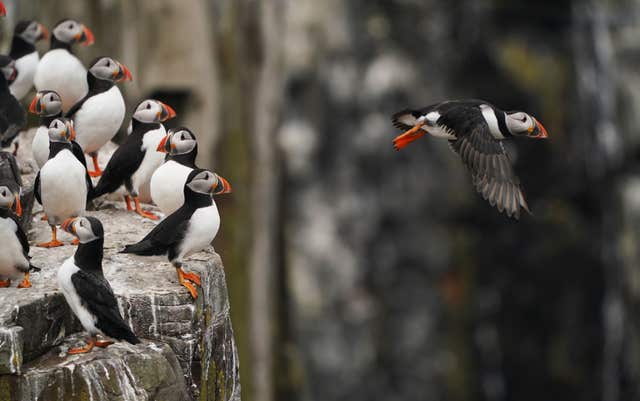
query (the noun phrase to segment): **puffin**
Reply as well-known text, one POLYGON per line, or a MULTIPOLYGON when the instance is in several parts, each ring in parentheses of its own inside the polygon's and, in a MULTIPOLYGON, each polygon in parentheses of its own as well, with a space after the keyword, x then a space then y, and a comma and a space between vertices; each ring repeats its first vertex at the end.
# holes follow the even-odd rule
POLYGON ((40 116, 40 122, 33 139, 32 146, 33 156, 39 170, 48 159, 49 153, 49 126, 52 121, 62 116, 62 100, 57 92, 49 90, 46 90, 37 92, 29 107, 29 112, 40 116))
POLYGON ((159 217, 150 212, 143 211, 140 205, 138 196, 140 188, 144 183, 148 182, 154 172, 164 162, 164 154, 157 151, 159 144, 165 137, 166 132, 162 122, 175 117, 176 113, 171 107, 157 100, 147 99, 139 104, 133 114, 131 124, 132 132, 117 149, 110 159, 98 183, 94 188, 93 197, 97 197, 107 193, 113 192, 124 185, 129 194, 125 196, 127 210, 131 211, 130 197, 134 198, 135 212, 142 216, 156 221, 159 217))
POLYGON ((231 192, 231 186, 224 178, 207 170, 199 169, 194 169, 189 175, 183 190, 185 201, 181 207, 162 221, 139 242, 135 244, 128 245, 120 252, 144 256, 159 255, 167 255, 170 262, 176 269, 180 284, 186 287, 194 299, 199 296, 194 285, 200 286, 200 276, 195 273, 188 273, 183 270, 182 266, 184 258, 196 252, 206 249, 211 243, 217 234, 220 224, 220 216, 211 196, 231 192))
POLYGON ((460 156, 466 168, 470 171, 475 188, 491 206, 513 218, 519 220, 521 208, 531 213, 518 178, 515 173, 510 159, 503 146, 502 141, 508 138, 520 136, 539 139, 548 137, 547 131, 538 120, 523 111, 504 111, 483 100, 470 99, 447 101, 435 104, 419 109, 406 109, 395 113, 392 117, 393 126, 406 132, 393 139, 394 149, 399 150, 426 134, 448 140, 451 149, 460 156))
POLYGON ((157 150, 167 154, 165 161, 153 174, 150 183, 150 194, 153 201, 161 210, 165 215, 169 215, 182 206, 184 202, 184 193, 179 189, 183 188, 191 171, 197 168, 195 162, 198 150, 196 138, 193 132, 183 126, 178 128, 171 129, 158 145, 157 150))
POLYGON ((100 341, 96 338, 98 334, 118 340, 123 340, 135 345, 141 342, 123 318, 119 310, 117 300, 108 281, 104 276, 102 267, 104 232, 101 221, 94 217, 78 217, 66 219, 60 228, 78 238, 79 243, 74 255, 65 260, 59 269, 57 275, 58 287, 64 296, 71 309, 89 335, 89 340, 85 346, 68 350, 68 354, 80 354, 89 352, 95 347, 106 347, 114 343, 113 341, 100 341))
POLYGON ((50 36, 50 49, 43 56, 37 66, 34 78, 34 84, 37 91, 46 90, 55 90, 61 97, 63 101, 63 110, 67 110, 87 93, 88 87, 86 76, 86 69, 82 63, 72 52, 72 45, 76 43, 88 46, 94 43, 93 33, 84 25, 72 19, 63 19, 55 25, 50 36))
POLYGON ((10 91, 18 100, 22 100, 32 88, 36 69, 40 60, 38 52, 35 47, 35 43, 43 39, 47 39, 49 35, 48 31, 45 26, 35 21, 29 20, 24 20, 17 23, 14 30, 9 56, 14 59, 16 63, 17 75, 16 79, 10 84, 10 91))
POLYGON ((16 212, 20 217, 22 214, 21 199, 22 188, 23 184, 19 168, 15 157, 12 153, 4 151, 0 151, 0 185, 8 188, 14 194, 16 202, 16 212))
MULTIPOLYGON (((0 147, 5 148, 9 147, 17 137, 20 131, 26 124, 26 114, 20 103, 10 91, 9 84, 14 81, 17 75, 16 64, 14 60, 10 57, 5 55, 0 55, 0 69, 2 73, 0 75, 0 147)), ((17 143, 13 154, 17 154, 17 143)))
POLYGON ((125 103, 122 95, 115 83, 122 81, 132 81, 132 75, 128 68, 119 62, 109 57, 98 57, 92 63, 86 75, 86 80, 89 88, 87 94, 80 100, 66 113, 66 118, 73 118, 77 135, 77 141, 86 153, 92 157, 94 171, 89 171, 92 177, 100 176, 102 172, 98 163, 98 150, 113 138, 120 128, 125 116, 125 103))
POLYGON ((32 265, 30 261, 29 251, 30 249, 27 237, 20 224, 18 219, 22 214, 18 193, 14 192, 6 185, 0 184, 0 241, 3 247, 0 253, 0 277, 4 278, 0 283, 0 287, 10 287, 11 281, 16 279, 23 275, 23 280, 19 283, 18 288, 27 288, 31 287, 30 276, 30 271, 40 271, 40 269, 32 265))
POLYGON ((88 174, 84 160, 84 155, 75 151, 72 144, 75 134, 72 120, 64 118, 57 118, 50 123, 49 130, 49 158, 37 174, 34 184, 34 193, 37 200, 42 205, 52 232, 52 241, 38 244, 39 247, 51 248, 64 245, 57 238, 57 231, 56 226, 62 224, 67 218, 80 216, 84 214, 87 202, 93 189, 91 179, 88 174))

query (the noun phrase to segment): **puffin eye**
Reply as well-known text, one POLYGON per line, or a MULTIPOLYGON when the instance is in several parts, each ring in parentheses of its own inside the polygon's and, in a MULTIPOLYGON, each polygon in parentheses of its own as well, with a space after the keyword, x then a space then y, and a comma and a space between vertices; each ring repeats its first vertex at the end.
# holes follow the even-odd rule
POLYGON ((73 24, 69 24, 67 28, 70 30, 74 29, 73 28, 73 24))
POLYGON ((149 103, 147 103, 146 107, 147 111, 149 109, 151 109, 151 104, 149 103))

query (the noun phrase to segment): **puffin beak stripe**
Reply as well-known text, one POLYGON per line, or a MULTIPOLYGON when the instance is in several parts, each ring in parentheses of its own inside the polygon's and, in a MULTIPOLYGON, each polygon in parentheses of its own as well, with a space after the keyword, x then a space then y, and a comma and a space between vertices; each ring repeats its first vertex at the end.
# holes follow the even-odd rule
POLYGON ((73 224, 75 220, 75 218, 68 218, 62 223, 61 228, 65 231, 74 234, 76 233, 75 227, 73 224))
POLYGON ((119 71, 117 72, 115 76, 117 78, 121 78, 118 80, 123 81, 132 81, 133 79, 132 75, 129 69, 124 65, 120 63, 118 63, 119 67, 119 71))
POLYGON ((218 175, 217 174, 218 179, 219 179, 217 184, 213 185, 212 188, 213 194, 220 194, 231 193, 232 191, 231 185, 229 183, 226 179, 218 175))
POLYGON ((167 139, 170 137, 167 135, 165 135, 161 140, 158 145, 156 151, 163 153, 167 153, 166 146, 167 139))
POLYGON ((35 114, 39 114, 41 108, 40 101, 42 95, 41 94, 37 94, 33 99, 29 107, 29 112, 35 114))
POLYGON ((161 105, 163 109, 162 112, 164 119, 163 121, 174 118, 176 115, 176 113, 174 109, 168 105, 162 102, 160 102, 161 105))
POLYGON ((47 28, 42 24, 38 24, 40 31, 41 31, 40 38, 45 40, 49 38, 49 32, 47 28))
POLYGON ((15 214, 19 217, 21 217, 23 213, 23 210, 21 204, 20 195, 17 191, 15 194, 14 192, 15 202, 15 214))
POLYGON ((6 9, 2 1, 0 1, 0 16, 6 16, 6 9))
POLYGON ((93 44, 95 40, 92 31, 88 28, 86 26, 82 25, 83 30, 81 34, 76 35, 76 40, 80 41, 80 43, 84 46, 89 46, 93 44))
POLYGON ((535 123, 538 131, 538 134, 532 138, 542 139, 547 138, 548 138, 548 134, 546 130, 542 124, 537 120, 534 118, 535 123))

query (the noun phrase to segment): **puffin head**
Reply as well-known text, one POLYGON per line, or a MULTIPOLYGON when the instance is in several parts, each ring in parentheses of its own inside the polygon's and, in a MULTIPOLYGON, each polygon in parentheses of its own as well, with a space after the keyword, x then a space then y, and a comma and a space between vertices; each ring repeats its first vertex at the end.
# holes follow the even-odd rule
POLYGON ((49 33, 46 27, 36 21, 28 20, 22 20, 15 25, 14 32, 14 36, 17 36, 29 43, 34 44, 38 41, 49 37, 49 33))
POLYGON ((15 66, 15 61, 11 57, 4 55, 0 55, 0 69, 6 81, 10 83, 14 81, 17 75, 17 70, 15 66))
POLYGON ((159 123, 175 117, 176 115, 175 111, 169 106, 159 100, 151 99, 144 100, 137 106, 132 118, 143 123, 159 123))
POLYGON ((207 170, 201 169, 194 169, 188 176, 185 186, 185 191, 187 188, 192 192, 200 194, 215 195, 232 192, 231 186, 227 180, 220 176, 207 170))
POLYGON ((0 208, 9 209, 13 209, 15 213, 18 217, 22 217, 22 210, 19 193, 13 192, 6 186, 0 186, 0 208))
POLYGON ((63 230, 77 237, 80 243, 84 244, 104 237, 104 231, 101 222, 97 218, 89 216, 80 217, 70 218, 64 221, 61 227, 63 230))
POLYGON ((48 132, 49 140, 53 142, 69 143, 75 139, 75 132, 72 119, 61 117, 55 119, 50 123, 48 132))
POLYGON ((194 133, 186 127, 171 128, 165 137, 161 141, 157 147, 157 151, 173 155, 184 154, 191 152, 197 147, 197 142, 194 133))
POLYGON ((133 79, 131 73, 127 67, 110 57, 99 57, 94 60, 89 69, 89 72, 98 79, 112 81, 112 82, 129 81, 133 79))
POLYGON ((520 111, 509 111, 505 113, 505 121, 508 132, 515 136, 527 136, 531 138, 536 138, 541 139, 549 137, 546 130, 535 118, 524 112, 520 111))
POLYGON ((52 31, 52 34, 58 41, 69 44, 79 43, 85 46, 93 45, 94 41, 94 35, 86 26, 72 19, 64 19, 56 24, 52 31))
POLYGON ((37 92, 29 107, 29 112, 42 116, 52 116, 61 113, 62 109, 62 102, 58 93, 52 90, 43 90, 38 92, 37 92))

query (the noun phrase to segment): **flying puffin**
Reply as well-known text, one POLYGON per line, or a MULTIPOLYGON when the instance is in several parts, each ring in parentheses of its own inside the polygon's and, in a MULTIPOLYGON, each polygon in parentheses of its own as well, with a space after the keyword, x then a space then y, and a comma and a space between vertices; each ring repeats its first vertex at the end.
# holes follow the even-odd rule
POLYGON ((0 277, 5 279, 0 281, 0 287, 9 287, 12 281, 23 275, 23 279, 17 288, 27 288, 31 287, 29 276, 31 270, 39 271, 40 269, 31 264, 29 254, 29 245, 27 237, 23 230, 17 218, 22 215, 18 193, 13 192, 7 185, 0 185, 0 243, 2 243, 2 252, 0 252, 0 277), (15 214, 12 210, 15 206, 15 214))
MULTIPOLYGON (((17 73, 15 62, 11 57, 4 55, 0 55, 0 70, 3 72, 0 75, 0 147, 5 148, 9 147, 21 130, 26 124, 26 114, 20 103, 11 93, 8 85, 15 80, 17 73)), ((13 155, 17 154, 17 144, 13 155)))
POLYGON ((51 33, 50 50, 45 53, 38 64, 34 78, 34 83, 37 91, 46 90, 54 90, 60 95, 63 101, 63 110, 67 110, 87 93, 88 87, 86 77, 87 71, 82 63, 72 52, 72 45, 76 43, 88 46, 94 43, 93 33, 84 25, 72 19, 64 19, 56 24, 51 33))
POLYGON ((144 217, 155 220, 159 219, 155 214, 141 210, 138 196, 140 187, 149 180, 154 171, 163 163, 164 154, 156 151, 160 143, 165 137, 165 129, 162 123, 168 119, 175 117, 176 113, 171 107, 157 100, 148 99, 141 102, 137 107, 133 115, 131 124, 132 132, 118 148, 110 159, 97 185, 95 186, 93 196, 96 197, 113 192, 124 185, 129 194, 125 198, 128 210, 132 210, 129 197, 133 197, 135 205, 135 212, 144 217))
POLYGON ((101 222, 96 217, 78 217, 65 220, 61 228, 77 237, 79 242, 75 255, 64 261, 57 274, 58 285, 68 304, 90 337, 87 346, 69 349, 68 354, 78 354, 90 352, 94 346, 105 347, 111 345, 114 341, 97 341, 97 334, 110 337, 119 340, 124 340, 132 344, 139 344, 139 340, 121 316, 116 298, 110 285, 104 276, 102 268, 104 232, 101 222))
POLYGON ((477 191, 493 206, 510 217, 519 219, 521 207, 530 213, 520 182, 512 167, 510 159, 500 141, 515 136, 526 136, 532 138, 547 138, 547 131, 537 120, 528 114, 520 111, 503 111, 482 100, 456 100, 443 102, 415 110, 408 109, 395 113, 392 118, 394 126, 406 131, 401 135, 397 136, 393 141, 395 149, 399 150, 426 134, 449 140, 450 148, 459 155, 470 172, 477 191))
POLYGON ((185 203, 176 211, 167 217, 139 242, 131 245, 127 245, 121 253, 131 253, 144 256, 159 255, 166 255, 177 271, 179 282, 188 289, 194 299, 198 296, 197 291, 193 284, 200 286, 200 278, 198 274, 183 272, 182 263, 184 258, 209 246, 217 234, 220 224, 220 217, 216 206, 212 199, 212 195, 231 192, 231 186, 225 179, 207 170, 197 169, 190 173, 184 188, 185 203))
POLYGON ((132 80, 131 72, 122 64, 109 57, 98 57, 92 64, 86 75, 89 90, 87 94, 66 113, 66 117, 73 118, 78 137, 77 141, 86 153, 92 157, 94 170, 89 174, 93 177, 100 176, 102 172, 98 163, 98 150, 110 140, 119 130, 125 115, 125 103, 121 93, 115 83, 122 81, 132 80))
POLYGON ((10 85, 11 92, 18 100, 22 100, 32 87, 36 69, 40 60, 39 55, 35 47, 35 43, 42 39, 47 39, 49 34, 45 26, 35 21, 24 20, 19 22, 15 27, 9 56, 16 61, 17 77, 10 85))
POLYGON ((48 159, 49 153, 49 126, 52 121, 62 116, 62 102, 60 97, 56 91, 45 90, 37 93, 30 105, 29 112, 40 116, 40 123, 36 131, 32 144, 32 152, 38 168, 41 168, 48 159))
POLYGON ((37 174, 34 184, 34 193, 37 200, 42 205, 52 232, 52 241, 37 245, 41 247, 55 247, 64 245, 57 238, 56 225, 62 224, 65 219, 82 215, 85 211, 87 200, 93 190, 91 180, 83 163, 85 155, 77 153, 72 145, 75 134, 72 120, 64 118, 58 118, 51 122, 49 129, 49 158, 37 174))
POLYGON ((166 161, 154 172, 150 182, 150 192, 152 200, 161 210, 165 215, 169 215, 182 206, 184 202, 184 194, 180 189, 184 188, 187 178, 192 170, 197 168, 195 164, 198 149, 195 135, 188 128, 181 127, 169 130, 156 149, 160 152, 167 153, 166 161))

